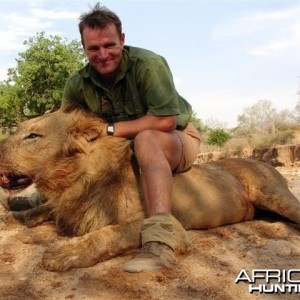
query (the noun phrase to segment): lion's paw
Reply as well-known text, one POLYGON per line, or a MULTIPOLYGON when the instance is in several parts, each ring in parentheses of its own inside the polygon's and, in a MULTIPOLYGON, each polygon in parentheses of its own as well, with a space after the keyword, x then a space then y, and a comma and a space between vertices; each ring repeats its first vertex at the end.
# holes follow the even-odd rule
POLYGON ((67 245, 63 245, 53 246, 45 251, 42 262, 42 266, 46 269, 50 271, 54 271, 61 272, 69 270, 69 269, 82 267, 82 261, 83 259, 80 254, 80 251, 76 251, 76 247, 74 247, 74 245, 65 244, 67 245))
POLYGON ((22 222, 27 226, 30 227, 34 227, 39 225, 46 221, 50 220, 52 216, 51 212, 51 208, 45 205, 42 205, 28 210, 22 211, 16 211, 12 212, 12 215, 17 219, 22 222))

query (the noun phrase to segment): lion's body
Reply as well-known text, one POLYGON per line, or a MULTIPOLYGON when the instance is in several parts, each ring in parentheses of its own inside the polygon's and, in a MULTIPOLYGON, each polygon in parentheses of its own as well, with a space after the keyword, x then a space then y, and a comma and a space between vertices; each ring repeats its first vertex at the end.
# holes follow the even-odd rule
MULTIPOLYGON (((22 123, 18 131, 0 144, 0 174, 7 174, 6 181, 10 174, 28 174, 48 201, 37 210, 25 212, 24 218, 27 225, 33 226, 47 218, 49 213, 53 214, 58 225, 68 233, 79 236, 73 238, 66 244, 55 246, 48 250, 44 257, 44 265, 50 270, 64 270, 74 267, 86 267, 140 245, 139 237, 140 225, 145 215, 140 187, 138 169, 132 159, 132 153, 129 141, 119 138, 100 136, 104 126, 101 120, 78 111, 66 112, 59 111, 22 123), (36 216, 41 211, 43 216, 36 216)), ((291 194, 283 177, 272 167, 264 163, 243 159, 228 159, 226 160, 193 166, 188 172, 174 176, 172 213, 186 229, 204 229, 253 219, 256 207, 272 211, 300 224, 300 205, 297 199, 291 194)), ((181 225, 174 220, 180 233, 178 240, 185 240, 184 232, 179 229, 181 225)), ((4 180, 2 175, 2 186, 5 187, 4 180)))

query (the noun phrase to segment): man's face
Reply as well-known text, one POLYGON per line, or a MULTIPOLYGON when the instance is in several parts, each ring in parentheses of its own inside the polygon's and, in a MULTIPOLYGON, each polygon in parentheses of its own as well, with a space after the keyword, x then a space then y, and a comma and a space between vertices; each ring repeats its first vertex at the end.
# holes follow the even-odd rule
POLYGON ((106 28, 102 29, 93 29, 87 26, 83 31, 82 36, 84 48, 87 57, 90 63, 100 74, 104 78, 110 78, 115 76, 118 70, 122 57, 122 51, 125 39, 124 34, 120 37, 114 24, 109 24, 106 28))

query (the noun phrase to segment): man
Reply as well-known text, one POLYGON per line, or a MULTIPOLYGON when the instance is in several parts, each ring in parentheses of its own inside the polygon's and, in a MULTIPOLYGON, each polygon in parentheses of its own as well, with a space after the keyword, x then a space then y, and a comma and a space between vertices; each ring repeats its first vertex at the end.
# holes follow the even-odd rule
POLYGON ((170 70, 164 58, 150 51, 134 47, 125 46, 125 37, 119 17, 105 7, 101 7, 98 2, 90 12, 81 15, 79 26, 82 44, 89 63, 70 78, 66 83, 64 93, 64 104, 70 102, 95 113, 108 122, 107 129, 105 134, 134 140, 134 152, 140 169, 143 194, 148 216, 145 220, 141 230, 142 240, 142 249, 139 255, 124 265, 124 270, 130 272, 151 271, 171 264, 174 260, 175 239, 171 219, 172 177, 174 173, 188 170, 195 160, 199 149, 200 141, 200 136, 196 129, 189 122, 192 112, 191 106, 176 92, 170 70))

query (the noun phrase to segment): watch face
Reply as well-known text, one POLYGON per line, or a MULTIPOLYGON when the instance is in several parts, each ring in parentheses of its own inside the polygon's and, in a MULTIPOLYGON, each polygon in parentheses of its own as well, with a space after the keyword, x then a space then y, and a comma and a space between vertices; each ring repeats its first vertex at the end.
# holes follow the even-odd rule
POLYGON ((111 135, 113 135, 114 131, 114 126, 112 125, 108 125, 107 128, 107 133, 111 135))

